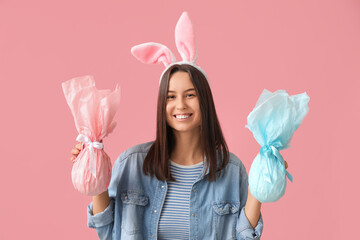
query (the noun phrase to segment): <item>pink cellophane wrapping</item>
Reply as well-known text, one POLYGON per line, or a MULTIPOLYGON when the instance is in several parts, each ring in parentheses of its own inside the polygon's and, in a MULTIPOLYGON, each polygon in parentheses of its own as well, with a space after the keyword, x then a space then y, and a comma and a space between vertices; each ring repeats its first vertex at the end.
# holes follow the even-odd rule
MULTIPOLYGON (((117 124, 113 120, 120 103, 120 89, 117 85, 115 91, 107 90, 100 90, 96 89, 94 80, 92 76, 84 76, 71 79, 62 83, 64 95, 72 113, 78 133, 88 137, 91 142, 99 142, 110 133, 111 133, 117 124)), ((77 157, 72 169, 72 181, 75 188, 83 194, 87 195, 94 196, 103 192, 107 189, 110 181, 112 165, 109 156, 101 149, 93 148, 94 154, 93 161, 91 155, 91 150, 88 143, 83 143, 81 152, 77 157), (96 176, 91 171, 91 163, 96 168, 96 176), (96 167, 94 165, 95 161, 96 167)))

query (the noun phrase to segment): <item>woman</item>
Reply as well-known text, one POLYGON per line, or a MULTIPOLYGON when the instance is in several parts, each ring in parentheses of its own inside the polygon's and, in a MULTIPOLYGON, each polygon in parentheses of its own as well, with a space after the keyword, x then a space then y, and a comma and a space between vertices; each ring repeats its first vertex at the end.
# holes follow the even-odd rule
MULTIPOLYGON (((254 198, 248 190, 247 174, 244 165, 236 156, 229 152, 218 121, 212 96, 206 77, 197 69, 193 66, 184 64, 180 65, 174 64, 162 76, 158 98, 156 140, 152 142, 138 145, 127 150, 116 160, 113 168, 111 181, 108 191, 93 197, 93 201, 88 207, 88 225, 96 229, 100 239, 236 239, 259 239, 262 231, 262 220, 260 212, 261 203, 254 198), (181 173, 188 174, 185 179, 181 179, 181 173), (193 165, 193 171, 189 174, 193 165)), ((75 158, 80 150, 80 143, 72 152, 75 158)))
MULTIPOLYGON (((88 205, 88 226, 96 229, 100 239, 260 239, 263 223, 260 211, 261 203, 253 197, 248 189, 248 179, 245 167, 235 155, 229 152, 218 121, 210 88, 204 71, 195 64, 197 55, 192 25, 187 13, 183 13, 176 27, 175 35, 177 47, 183 59, 177 63, 174 56, 166 46, 155 43, 148 43, 136 46, 132 50, 133 56, 146 63, 163 62, 166 68, 161 77, 157 105, 157 125, 155 141, 137 145, 123 152, 115 162, 108 191, 93 197, 93 202, 88 205)), ((72 161, 80 152, 80 143, 72 151, 72 161)))

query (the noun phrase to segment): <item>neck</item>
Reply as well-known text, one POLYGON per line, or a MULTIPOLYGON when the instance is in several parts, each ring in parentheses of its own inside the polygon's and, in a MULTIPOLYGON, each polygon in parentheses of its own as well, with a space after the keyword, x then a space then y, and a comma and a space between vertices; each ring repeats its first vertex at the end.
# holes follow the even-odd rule
POLYGON ((175 145, 173 150, 171 154, 171 160, 176 163, 183 165, 193 165, 200 162, 204 160, 203 148, 201 143, 200 134, 200 127, 194 131, 188 132, 180 132, 174 131, 175 145))

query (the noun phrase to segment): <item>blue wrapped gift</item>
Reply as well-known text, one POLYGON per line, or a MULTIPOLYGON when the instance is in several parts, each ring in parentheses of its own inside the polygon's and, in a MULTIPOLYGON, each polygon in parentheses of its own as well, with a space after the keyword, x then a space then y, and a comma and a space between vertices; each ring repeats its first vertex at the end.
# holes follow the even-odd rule
POLYGON ((260 152, 255 158, 251 166, 249 173, 249 186, 251 194, 262 203, 269 202, 274 202, 278 200, 284 195, 286 187, 286 175, 292 183, 292 175, 285 169, 284 160, 279 152, 280 150, 289 148, 293 134, 300 125, 307 114, 309 110, 308 105, 310 97, 305 93, 289 96, 285 90, 279 90, 272 93, 265 89, 260 96, 253 111, 248 115, 246 127, 253 133, 255 139, 261 146, 260 152))

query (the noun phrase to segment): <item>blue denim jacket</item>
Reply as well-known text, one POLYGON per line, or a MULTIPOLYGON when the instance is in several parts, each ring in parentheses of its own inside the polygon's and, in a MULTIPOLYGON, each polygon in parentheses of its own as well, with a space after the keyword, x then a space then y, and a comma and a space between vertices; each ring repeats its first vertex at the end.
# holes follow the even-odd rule
MULTIPOLYGON (((95 215, 92 214, 92 202, 87 207, 88 223, 89 228, 95 228, 100 239, 147 239, 152 240, 157 238, 158 224, 167 189, 167 182, 158 180, 154 177, 147 176, 142 173, 143 162, 152 142, 140 144, 128 149, 120 155, 114 164, 110 184, 108 189, 111 202, 104 211, 95 215)), ((248 179, 246 170, 243 164, 234 154, 230 153, 230 158, 224 174, 214 182, 208 182, 208 171, 204 177, 202 173, 193 185, 190 200, 190 239, 217 239, 221 240, 234 239, 260 239, 263 227, 263 223, 261 214, 256 227, 252 228, 245 214, 244 207, 247 199, 248 189, 248 179)))

